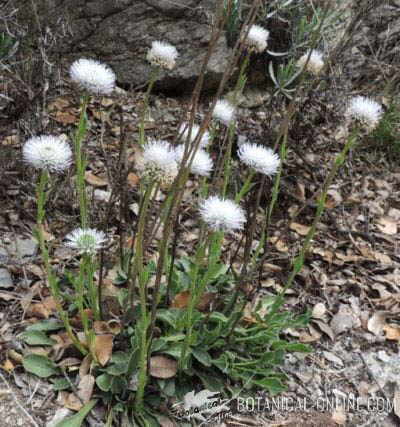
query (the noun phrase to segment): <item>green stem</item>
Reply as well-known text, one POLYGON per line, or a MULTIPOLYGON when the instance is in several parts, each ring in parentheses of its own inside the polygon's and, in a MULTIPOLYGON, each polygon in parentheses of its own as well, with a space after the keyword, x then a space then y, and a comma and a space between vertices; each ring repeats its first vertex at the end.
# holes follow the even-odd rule
POLYGON ((322 188, 321 195, 318 200, 316 213, 311 226, 306 236, 302 247, 298 256, 294 260, 292 270, 285 285, 281 291, 277 296, 275 301, 268 315, 269 320, 273 316, 282 305, 284 301, 284 296, 286 292, 291 286, 295 278, 302 268, 306 257, 311 245, 312 240, 316 232, 316 229, 324 211, 327 197, 328 191, 336 174, 346 159, 346 157, 351 148, 355 145, 358 133, 356 129, 349 137, 343 149, 336 157, 329 173, 325 180, 322 188))
POLYGON ((89 95, 82 96, 80 111, 80 119, 78 127, 76 131, 74 141, 76 168, 76 182, 79 201, 81 225, 82 228, 88 228, 87 198, 85 184, 86 157, 82 150, 82 142, 86 134, 87 124, 87 119, 86 112, 89 99, 89 95))
MULTIPOLYGON (((137 234, 135 240, 135 247, 134 270, 130 284, 133 286, 135 277, 137 274, 139 281, 139 294, 141 319, 140 342, 139 364, 138 383, 137 391, 135 397, 135 405, 138 411, 143 407, 143 401, 145 388, 147 381, 147 359, 149 344, 147 337, 147 332, 149 324, 149 318, 147 310, 147 291, 146 286, 147 282, 143 273, 143 244, 146 221, 148 208, 154 184, 154 181, 147 188, 143 197, 143 201, 139 219, 137 234)), ((130 298, 132 298, 133 293, 133 289, 130 287, 130 298)), ((130 300, 130 306, 134 302, 130 300)))
MULTIPOLYGON (((83 255, 81 259, 79 273, 77 293, 77 304, 82 323, 87 344, 89 349, 91 349, 91 335, 88 317, 85 311, 84 299, 85 295, 85 284, 87 276, 86 271, 87 271, 88 255, 83 255)), ((90 291, 89 293, 89 300, 91 301, 90 291)))
MULTIPOLYGON (((228 145, 225 154, 223 162, 224 166, 224 179, 223 183, 222 196, 225 197, 231 173, 231 156, 232 148, 235 132, 235 122, 233 121, 229 124, 228 133, 228 145)), ((240 69, 239 76, 234 89, 233 97, 232 101, 234 105, 237 105, 238 98, 242 92, 244 88, 246 81, 246 72, 249 61, 250 53, 248 52, 245 57, 240 69)))
POLYGON ((72 342, 75 346, 84 356, 88 352, 75 335, 69 322, 67 313, 63 310, 61 301, 62 300, 57 278, 52 269, 49 254, 46 246, 43 229, 43 222, 45 214, 46 193, 45 191, 49 178, 47 170, 43 170, 41 173, 37 188, 37 222, 36 233, 48 280, 50 292, 56 304, 57 310, 63 323, 67 333, 72 342))
POLYGON ((251 183, 253 178, 255 174, 255 170, 251 170, 247 178, 238 194, 236 195, 235 200, 236 203, 239 203, 246 194, 247 194, 251 187, 251 183))
POLYGON ((275 177, 272 192, 271 201, 268 207, 267 216, 266 220, 262 226, 261 237, 260 241, 256 249, 252 258, 252 264, 253 268, 256 265, 261 249, 264 248, 264 256, 266 255, 269 238, 270 224, 274 208, 277 201, 280 190, 280 183, 282 171, 282 166, 286 158, 287 148, 287 133, 285 133, 283 139, 282 143, 280 146, 280 154, 281 164, 275 177))
POLYGON ((193 313, 198 301, 198 295, 202 293, 200 289, 198 289, 199 285, 198 280, 198 274, 204 257, 205 251, 207 244, 203 240, 203 228, 202 228, 198 246, 195 257, 194 271, 192 272, 191 277, 189 290, 190 298, 189 303, 187 308, 186 319, 186 334, 181 353, 178 366, 179 370, 183 370, 187 368, 187 361, 188 351, 190 346, 192 342, 193 324, 193 313))
POLYGON ((151 74, 146 93, 145 94, 144 103, 143 107, 142 114, 139 126, 139 143, 142 147, 145 143, 145 122, 148 109, 149 97, 152 89, 156 81, 159 74, 159 68, 157 67, 152 70, 152 74, 151 74))
MULTIPOLYGON (((87 254, 82 256, 80 267, 80 271, 82 283, 82 291, 83 293, 87 286, 88 292, 88 296, 89 306, 93 313, 94 320, 100 320, 99 297, 97 288, 94 282, 94 277, 95 267, 93 257, 87 254)), ((84 301, 84 294, 82 294, 82 306, 84 301)))

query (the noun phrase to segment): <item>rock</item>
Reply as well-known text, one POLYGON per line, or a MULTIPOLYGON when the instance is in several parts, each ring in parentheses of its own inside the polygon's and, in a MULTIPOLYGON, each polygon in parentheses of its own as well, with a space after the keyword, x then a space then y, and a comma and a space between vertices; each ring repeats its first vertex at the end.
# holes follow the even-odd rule
POLYGON ((9 288, 13 287, 13 281, 11 275, 7 269, 5 268, 0 268, 0 288, 9 288))
MULTIPOLYGON (((57 34, 58 44, 54 49, 69 64, 75 59, 83 57, 92 57, 105 62, 113 68, 117 75, 118 84, 130 86, 144 85, 148 81, 151 69, 145 58, 152 41, 163 40, 172 44, 177 48, 179 55, 176 68, 170 72, 162 72, 156 85, 157 89, 168 90, 190 91, 198 75, 211 35, 211 19, 214 12, 215 2, 211 0, 181 0, 174 2, 167 0, 37 0, 35 3, 40 17, 53 35, 57 34), (61 28, 68 28, 63 35, 61 28)), ((209 62, 205 84, 208 89, 215 88, 226 68, 229 52, 225 36, 221 35, 214 53, 209 62)), ((19 20, 31 28, 36 28, 30 2, 24 2, 19 11, 19 20)))
POLYGON ((12 243, 12 252, 16 254, 19 258, 30 257, 36 255, 38 248, 38 244, 36 240, 32 237, 27 239, 21 237, 17 237, 16 241, 12 243))

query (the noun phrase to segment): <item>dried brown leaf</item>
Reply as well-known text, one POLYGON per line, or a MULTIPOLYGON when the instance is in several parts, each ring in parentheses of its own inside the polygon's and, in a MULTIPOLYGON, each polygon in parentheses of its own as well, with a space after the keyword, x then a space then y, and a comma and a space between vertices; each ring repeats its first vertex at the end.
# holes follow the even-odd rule
POLYGON ((386 339, 400 342, 400 327, 399 325, 391 324, 385 324, 387 325, 383 326, 383 331, 384 331, 386 335, 386 339))
POLYGON ((57 111, 54 117, 54 120, 57 121, 57 122, 65 125, 72 124, 76 123, 78 120, 78 116, 68 111, 57 111))
POLYGON ((327 335, 328 335, 331 340, 334 341, 335 337, 335 334, 330 326, 322 321, 313 319, 313 321, 312 322, 316 324, 319 328, 323 332, 327 335))
POLYGON ((85 181, 89 184, 95 187, 104 187, 108 185, 108 181, 106 179, 99 177, 95 175, 90 171, 86 171, 85 174, 85 181))
POLYGON ((290 229, 294 231, 298 234, 302 236, 306 236, 308 233, 311 227, 309 226, 308 226, 294 222, 293 221, 290 225, 290 229))
POLYGON ((161 356, 155 356, 150 358, 150 375, 156 378, 166 379, 171 378, 175 376, 177 372, 177 361, 168 357, 160 355, 161 356))
POLYGON ((377 336, 381 335, 384 330, 384 328, 386 325, 386 321, 387 317, 390 313, 386 311, 378 311, 372 315, 368 321, 367 327, 370 332, 377 336))
POLYGON ((391 217, 387 216, 382 216, 384 217, 379 218, 377 225, 380 230, 384 233, 386 234, 393 235, 397 234, 397 225, 398 221, 391 217))
POLYGON ((112 354, 113 342, 113 334, 108 334, 106 335, 96 335, 94 342, 94 351, 97 359, 100 365, 105 366, 110 359, 112 354))
POLYGON ((87 374, 82 377, 79 383, 78 388, 78 395, 83 402, 84 404, 88 403, 92 396, 95 382, 95 379, 93 375, 87 374))
POLYGON ((130 172, 127 177, 127 179, 128 185, 132 188, 136 188, 138 184, 140 179, 138 175, 137 175, 132 172, 130 172))
POLYGON ((312 316, 313 318, 322 319, 324 316, 326 312, 326 308, 324 304, 322 303, 317 303, 313 308, 312 312, 312 316))

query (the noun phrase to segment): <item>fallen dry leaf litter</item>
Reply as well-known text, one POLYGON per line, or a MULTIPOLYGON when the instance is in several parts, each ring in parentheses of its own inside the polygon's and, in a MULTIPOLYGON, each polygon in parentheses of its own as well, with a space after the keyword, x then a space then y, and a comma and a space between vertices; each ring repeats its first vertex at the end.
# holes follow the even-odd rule
MULTIPOLYGON (((400 222, 399 177, 395 163, 382 152, 363 149, 362 144, 352 155, 330 190, 324 217, 304 268, 292 289, 287 292, 286 309, 302 311, 309 307, 312 311, 312 320, 308 328, 300 332, 287 330, 301 342, 313 344, 315 351, 307 356, 289 355, 283 369, 289 376, 289 390, 283 396, 322 397, 326 391, 333 393, 352 393, 365 399, 371 396, 398 397, 397 380, 400 370, 397 355, 400 332, 398 318, 400 298, 399 261, 397 228, 400 222)), ((31 234, 34 222, 33 182, 17 160, 14 168, 3 173, 7 178, 5 205, 0 221, 1 233, 0 299, 4 309, 1 315, 1 344, 3 351, 2 369, 16 378, 22 391, 36 389, 27 407, 40 418, 44 416, 46 404, 53 408, 55 395, 50 386, 24 372, 20 367, 21 357, 28 349, 16 336, 28 325, 40 319, 49 319, 55 312, 55 305, 48 293, 35 242, 31 234)), ((313 128, 301 139, 290 135, 288 160, 283 172, 282 191, 274 216, 268 256, 261 278, 262 295, 273 294, 281 289, 290 263, 308 230, 313 216, 316 197, 327 168, 343 141, 334 119, 339 114, 332 105, 331 117, 325 114, 322 125, 313 128)), ((124 100, 108 98, 102 100, 102 115, 93 114, 100 107, 96 101, 89 107, 90 133, 87 143, 89 166, 85 178, 95 204, 92 221, 97 224, 102 222, 112 193, 107 168, 111 171, 118 153, 120 127, 115 126, 122 107, 129 142, 128 163, 132 167, 128 176, 129 222, 134 220, 137 201, 135 194, 139 179, 133 167, 136 151, 132 144, 137 128, 135 113, 141 95, 123 94, 124 100)), ((47 240, 52 246, 54 267, 60 272, 75 262, 71 252, 60 242, 76 221, 76 207, 71 209, 72 180, 69 176, 50 199, 47 227, 47 240)), ((170 139, 179 120, 180 100, 157 97, 153 102, 146 128, 153 133, 157 122, 157 137, 170 139)), ((263 106, 242 111, 237 136, 270 145, 270 130, 263 119, 267 114, 271 123, 276 119, 263 106)), ((55 130, 68 135, 78 119, 76 99, 62 95, 53 101, 49 110, 49 120, 54 121, 55 130)), ((79 358, 68 357, 69 343, 65 333, 56 333, 50 337, 56 342, 52 347, 30 346, 29 351, 38 354, 51 354, 58 364, 68 369, 81 369, 79 358)), ((190 252, 190 243, 196 239, 196 213, 189 204, 194 195, 190 182, 185 195, 185 207, 181 217, 182 238, 178 249, 181 254, 190 252)), ((77 410, 92 396, 94 378, 83 371, 76 393, 59 392, 56 402, 65 408, 77 410)), ((337 424, 357 425, 374 416, 376 423, 390 424, 393 414, 376 414, 357 412, 317 414, 322 421, 325 417, 337 424)), ((114 258, 107 257, 103 296, 110 314, 117 308, 114 258)), ((99 359, 103 365, 110 359, 114 333, 108 325, 98 325, 99 359)), ((168 378, 175 370, 169 359, 165 361, 152 360, 151 372, 157 377, 168 378)), ((13 131, 1 142, 12 150, 17 159, 22 142, 13 131)), ((248 321, 260 295, 246 307, 248 321)), ((173 306, 183 306, 185 294, 174 299, 173 306)), ((110 232, 116 240, 118 231, 114 223, 110 220, 110 232)), ((269 201, 269 182, 265 191, 265 204, 269 201)), ((111 207, 113 216, 118 213, 118 205, 111 207)), ((270 421, 279 419, 279 414, 271 414, 270 421)), ((281 419, 291 420, 285 414, 280 414, 281 419)), ((231 256, 226 249, 225 255, 227 262, 231 256)))
MULTIPOLYGON (((393 154, 366 138, 351 155, 330 189, 325 212, 303 270, 287 293, 285 308, 299 312, 312 311, 312 321, 305 330, 286 330, 288 335, 313 346, 313 354, 289 354, 282 369, 289 377, 289 389, 281 396, 288 398, 307 398, 315 402, 324 395, 342 397, 354 394, 365 404, 371 397, 400 400, 398 347, 400 339, 400 259, 398 229, 400 222, 400 172, 393 154)), ((92 397, 94 379, 89 371, 90 359, 80 360, 71 350, 69 339, 64 332, 55 331, 50 338, 55 342, 50 346, 28 346, 18 336, 27 326, 55 315, 55 304, 48 292, 36 242, 32 236, 35 220, 34 180, 21 163, 20 149, 24 141, 14 123, 10 123, 0 143, 8 160, 0 172, 2 208, 0 216, 0 333, 1 367, 5 382, 1 385, 0 404, 13 409, 3 425, 35 425, 24 413, 24 409, 38 425, 52 426, 81 407, 92 397), (21 366, 22 356, 27 351, 50 356, 68 373, 79 371, 79 381, 74 392, 54 392, 52 385, 25 372, 21 366), (14 397, 18 398, 23 410, 16 405, 14 397)), ((349 90, 349 83, 339 79, 330 89, 311 95, 290 131, 288 159, 283 170, 282 189, 273 217, 268 256, 260 277, 261 291, 246 307, 244 321, 253 322, 254 308, 261 297, 279 292, 285 281, 292 260, 299 249, 312 221, 319 189, 335 154, 341 149, 344 139, 338 93, 349 90)), ((122 230, 125 244, 130 247, 129 231, 138 211, 137 188, 140 180, 135 170, 138 112, 144 96, 120 91, 117 96, 93 101, 88 109, 90 130, 85 147, 88 151, 88 169, 85 175, 89 196, 93 204, 91 223, 98 225, 108 222, 108 232, 115 238, 106 258, 102 293, 106 312, 111 320, 119 316, 117 274, 113 252, 122 230), (115 204, 112 192, 118 159, 121 128, 128 145, 127 207, 115 204), (115 219, 122 221, 119 228, 115 219)), ((316 426, 349 425, 396 426, 399 421, 399 411, 367 411, 364 407, 357 411, 338 407, 333 410, 286 413, 274 409, 268 414, 238 415, 224 421, 225 425, 316 426)), ((55 177, 59 182, 49 200, 46 230, 46 238, 52 249, 54 267, 60 276, 66 268, 74 268, 76 262, 72 252, 62 244, 62 239, 77 223, 77 205, 72 205, 73 178, 71 173, 65 179, 55 177)), ((281 120, 281 100, 271 99, 268 91, 252 90, 244 93, 237 132, 237 144, 248 140, 270 146, 281 120)), ((146 129, 148 135, 171 141, 182 114, 182 105, 187 99, 152 96, 146 129)), ((44 119, 53 132, 69 135, 78 120, 78 99, 60 92, 51 99, 44 119)), ((191 253, 197 234, 196 210, 190 204, 195 195, 195 186, 189 181, 180 218, 178 255, 191 253)), ((95 324, 99 360, 105 364, 119 344, 115 338, 121 326, 117 319, 95 324)), ((151 373, 158 378, 169 378, 177 370, 171 358, 152 358, 151 373)), ((98 425, 105 413, 98 407, 88 419, 90 425, 98 425)), ((176 296, 171 306, 184 308, 188 297, 183 293, 176 296)), ((226 238, 224 257, 230 262, 229 239, 240 239, 239 235, 226 238)), ((206 295, 201 309, 208 310, 216 295, 206 295)), ((263 197, 264 206, 269 202, 271 185, 268 181, 263 197)), ((213 144, 213 157, 219 156, 218 146, 213 144)), ((257 280, 247 283, 250 290, 257 280)), ((235 264, 240 265, 240 250, 235 264)), ((175 425, 166 419, 164 425, 175 425)))

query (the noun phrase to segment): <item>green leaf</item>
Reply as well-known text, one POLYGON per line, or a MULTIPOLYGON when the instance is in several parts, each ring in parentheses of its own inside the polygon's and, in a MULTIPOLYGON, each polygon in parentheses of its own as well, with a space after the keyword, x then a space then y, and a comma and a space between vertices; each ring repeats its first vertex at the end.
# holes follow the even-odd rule
POLYGON ((173 342, 180 341, 184 340, 185 336, 184 334, 175 334, 173 335, 162 337, 163 340, 167 342, 173 342))
POLYGON ((63 324, 59 322, 51 320, 44 320, 39 322, 38 322, 26 328, 26 331, 54 331, 63 328, 63 324))
POLYGON ((162 352, 163 354, 167 354, 171 356, 176 359, 179 359, 181 355, 182 349, 182 343, 177 343, 173 345, 167 350, 163 350, 162 352))
POLYGON ((106 373, 101 375, 96 378, 96 384, 99 388, 101 390, 105 392, 108 392, 111 388, 111 386, 112 376, 111 376, 106 373))
POLYGON ((23 359, 23 365, 25 370, 38 376, 42 378, 46 378, 59 373, 58 367, 51 360, 44 356, 34 354, 30 354, 23 359))
POLYGON ((121 377, 115 377, 117 376, 113 377, 111 385, 111 390, 113 394, 118 394, 122 393, 126 389, 128 385, 126 379, 121 377))
POLYGON ((97 400, 92 400, 86 404, 79 412, 71 417, 69 417, 65 419, 56 425, 56 427, 80 427, 82 424, 85 418, 95 405, 97 402, 97 400))
POLYGON ((172 397, 176 396, 175 383, 175 379, 171 378, 166 380, 160 379, 157 381, 160 388, 164 394, 170 397, 172 397))
POLYGON ((128 370, 128 362, 127 362, 123 364, 121 363, 113 364, 106 369, 106 371, 109 375, 118 376, 127 372, 128 370))
POLYGON ((154 339, 152 343, 151 350, 151 352, 157 352, 167 348, 167 344, 163 338, 158 338, 160 339, 154 339))
POLYGON ((114 353, 113 353, 111 358, 111 362, 114 363, 118 364, 123 363, 128 363, 130 358, 130 354, 125 352, 118 351, 114 353))
POLYGON ((55 344, 55 341, 47 336, 45 333, 38 330, 32 330, 30 331, 25 331, 25 332, 21 334, 21 338, 29 345, 36 345, 51 346, 55 344))
POLYGON ((192 352, 193 355, 199 362, 205 366, 210 367, 212 364, 212 360, 209 354, 204 350, 197 348, 195 349, 193 349, 192 352))
POLYGON ((53 384, 53 388, 55 391, 59 391, 68 389, 70 388, 70 384, 68 380, 66 378, 60 377, 62 378, 56 378, 51 380, 51 381, 53 384))
POLYGON ((214 320, 222 323, 226 323, 228 322, 228 318, 223 314, 215 311, 216 312, 212 312, 210 316, 210 320, 214 320))
POLYGON ((219 392, 224 389, 226 385, 219 376, 215 375, 210 375, 202 373, 196 372, 197 376, 199 377, 203 384, 206 389, 212 391, 219 391, 219 392))
POLYGON ((286 390, 286 387, 282 384, 280 380, 273 378, 265 378, 261 380, 253 380, 252 382, 257 385, 265 389, 270 393, 274 395, 278 394, 286 390))

